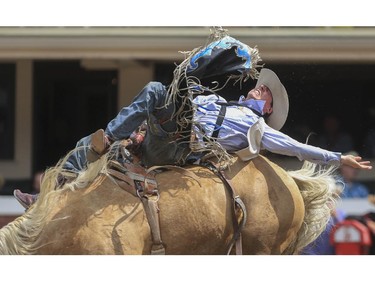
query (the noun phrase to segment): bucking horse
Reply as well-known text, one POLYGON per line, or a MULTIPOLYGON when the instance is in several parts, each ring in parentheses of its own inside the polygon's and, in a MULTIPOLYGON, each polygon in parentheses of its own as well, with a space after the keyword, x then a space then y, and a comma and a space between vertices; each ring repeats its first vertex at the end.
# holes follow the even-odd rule
POLYGON ((262 155, 246 162, 234 158, 234 163, 223 172, 214 170, 214 165, 192 165, 184 167, 167 166, 144 168, 135 162, 127 161, 119 162, 108 156, 103 156, 97 161, 92 163, 73 180, 58 185, 57 180, 63 172, 62 165, 69 154, 55 166, 47 169, 43 178, 39 198, 25 213, 0 230, 0 254, 31 254, 44 255, 48 254, 123 255, 138 255, 159 253, 173 255, 216 255, 235 254, 239 247, 242 254, 250 255, 255 254, 297 254, 307 245, 314 241, 325 228, 335 201, 334 189, 335 183, 333 177, 334 169, 321 167, 306 161, 301 169, 293 171, 285 170, 262 155), (232 186, 232 190, 228 189, 227 184, 232 186))

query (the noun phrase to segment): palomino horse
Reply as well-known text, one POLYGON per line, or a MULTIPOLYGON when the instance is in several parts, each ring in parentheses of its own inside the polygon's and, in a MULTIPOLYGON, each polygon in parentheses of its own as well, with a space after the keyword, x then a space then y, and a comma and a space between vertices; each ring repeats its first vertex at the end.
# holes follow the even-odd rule
MULTIPOLYGON (((106 171, 107 159, 103 157, 97 161, 89 165, 88 169, 80 174, 74 182, 67 183, 59 189, 55 189, 57 176, 61 171, 61 164, 47 170, 42 183, 41 193, 36 203, 21 216, 0 230, 0 253, 7 254, 150 254, 152 239, 150 229, 142 203, 138 198, 120 188, 106 171)), ((227 174, 247 209, 247 221, 242 232, 242 246, 244 254, 296 254, 304 247, 316 239, 325 227, 330 215, 330 207, 334 201, 332 190, 334 183, 332 176, 333 169, 318 170, 316 165, 309 163, 297 171, 287 172, 263 156, 259 156, 248 162, 237 160, 230 168, 227 174)), ((231 201, 220 179, 208 169, 200 166, 191 166, 185 168, 199 177, 200 183, 190 177, 170 169, 156 175, 161 197, 158 200, 161 236, 167 254, 206 254, 217 255, 226 254, 230 241, 233 236, 232 209, 231 201)))

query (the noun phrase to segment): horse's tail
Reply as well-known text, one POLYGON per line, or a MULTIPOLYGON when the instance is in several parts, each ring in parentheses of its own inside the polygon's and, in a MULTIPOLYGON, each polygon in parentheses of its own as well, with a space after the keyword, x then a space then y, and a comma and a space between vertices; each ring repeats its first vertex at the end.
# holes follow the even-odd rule
POLYGON ((288 173, 294 180, 298 186, 304 201, 305 211, 304 221, 300 229, 294 242, 288 247, 284 253, 287 254, 299 253, 302 249, 315 240, 325 230, 331 215, 332 210, 335 208, 337 200, 337 187, 334 175, 337 168, 335 167, 324 168, 310 162, 305 161, 301 169, 294 171, 289 171, 288 173))

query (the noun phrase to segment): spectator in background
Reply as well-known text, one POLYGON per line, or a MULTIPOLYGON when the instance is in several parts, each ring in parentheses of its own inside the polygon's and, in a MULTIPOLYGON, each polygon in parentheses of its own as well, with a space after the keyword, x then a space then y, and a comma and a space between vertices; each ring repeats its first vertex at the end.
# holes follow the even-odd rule
MULTIPOLYGON (((367 198, 369 194, 369 192, 368 187, 361 183, 357 180, 358 172, 358 170, 354 169, 351 167, 347 165, 341 165, 340 168, 341 179, 344 185, 343 191, 341 195, 341 198, 367 198)), ((358 153, 355 151, 351 151, 347 153, 344 155, 349 155, 358 156, 358 153)))
POLYGON ((324 119, 323 123, 323 127, 324 131, 322 135, 318 136, 316 146, 332 151, 337 151, 343 153, 349 152, 349 151, 353 150, 353 140, 351 136, 342 129, 340 119, 335 115, 327 115, 324 119))
POLYGON ((31 194, 36 194, 40 193, 40 189, 41 183, 44 173, 41 171, 39 171, 35 173, 33 179, 31 194))

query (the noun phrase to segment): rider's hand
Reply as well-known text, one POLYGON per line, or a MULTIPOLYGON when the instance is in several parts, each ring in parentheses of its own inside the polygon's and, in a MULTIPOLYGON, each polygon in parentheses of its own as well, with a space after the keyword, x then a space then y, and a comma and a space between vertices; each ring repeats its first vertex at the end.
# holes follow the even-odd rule
POLYGON ((368 170, 372 169, 372 165, 371 165, 370 161, 362 161, 362 157, 358 156, 348 155, 342 155, 341 158, 341 164, 350 166, 354 168, 368 170))

